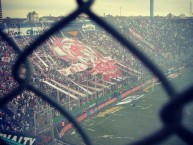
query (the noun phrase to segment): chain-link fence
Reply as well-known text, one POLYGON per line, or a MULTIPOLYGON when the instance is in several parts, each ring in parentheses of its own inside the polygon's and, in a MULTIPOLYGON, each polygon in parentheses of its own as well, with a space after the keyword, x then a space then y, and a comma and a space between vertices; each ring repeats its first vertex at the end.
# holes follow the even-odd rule
MULTIPOLYGON (((86 145, 91 145, 92 141, 89 139, 89 135, 85 133, 85 132, 76 120, 69 112, 53 100, 44 94, 37 88, 30 84, 30 80, 32 75, 31 66, 30 62, 28 60, 28 56, 32 54, 38 47, 40 45, 49 38, 49 37, 68 25, 71 22, 77 18, 80 14, 84 13, 88 15, 95 23, 102 27, 105 31, 109 33, 118 41, 124 46, 135 56, 140 59, 143 64, 162 82, 163 87, 167 93, 170 97, 170 101, 163 107, 159 115, 161 119, 164 124, 164 127, 150 135, 146 139, 135 142, 133 145, 150 145, 155 144, 161 142, 165 140, 172 135, 176 135, 184 141, 189 144, 193 144, 193 135, 189 129, 183 126, 182 121, 183 117, 182 110, 185 105, 192 100, 193 86, 192 86, 180 93, 178 93, 164 75, 152 61, 138 49, 129 41, 125 38, 115 29, 110 25, 103 20, 98 16, 90 9, 94 2, 94 0, 86 0, 88 1, 80 0, 76 0, 78 8, 66 17, 57 23, 43 34, 36 39, 30 46, 23 50, 18 47, 16 43, 12 40, 4 33, 0 32, 2 39, 6 41, 15 51, 18 55, 16 62, 12 70, 13 76, 18 83, 18 87, 5 96, 0 100, 0 105, 2 106, 7 103, 11 100, 16 96, 22 93, 25 89, 32 92, 41 97, 55 108, 69 120, 74 126, 81 135, 86 145), (26 74, 25 78, 20 78, 19 73, 20 65, 24 65, 26 69, 26 74)), ((0 143, 5 144, 3 140, 1 140, 0 143)))
POLYGON ((54 137, 53 125, 52 114, 52 109, 48 109, 50 108, 43 110, 44 111, 35 112, 34 115, 34 124, 35 136, 39 137, 38 138, 37 144, 45 144, 49 142, 53 142, 52 141, 54 137), (43 143, 43 140, 45 140, 48 142, 43 143))

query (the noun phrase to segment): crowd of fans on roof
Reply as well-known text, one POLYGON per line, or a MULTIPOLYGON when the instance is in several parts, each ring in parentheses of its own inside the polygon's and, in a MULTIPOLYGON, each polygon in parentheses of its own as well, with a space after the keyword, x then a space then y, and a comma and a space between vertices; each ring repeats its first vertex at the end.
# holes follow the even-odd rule
MULTIPOLYGON (((187 59, 192 57, 191 48, 193 46, 193 42, 192 38, 193 32, 192 28, 193 24, 191 21, 187 23, 182 20, 173 20, 173 21, 162 19, 152 21, 148 19, 132 19, 122 18, 117 19, 114 18, 106 20, 116 26, 124 36, 131 40, 136 46, 145 51, 146 54, 152 57, 155 61, 162 56, 169 56, 168 60, 175 57, 175 63, 183 63, 187 59), (145 45, 144 42, 129 34, 129 29, 133 29, 147 42, 153 47, 151 49, 149 45, 145 45), (173 56, 172 52, 178 52, 173 56)), ((0 130, 10 132, 17 133, 34 134, 34 120, 33 116, 35 111, 41 111, 47 105, 41 98, 30 92, 24 91, 23 93, 15 97, 4 109, 0 111, 0 130)), ((109 34, 102 30, 92 32, 86 31, 82 32, 83 38, 81 41, 93 47, 99 51, 104 55, 109 56, 133 69, 143 72, 145 68, 141 66, 141 62, 137 59, 124 47, 115 40, 109 34)), ((55 62, 58 65, 47 64, 51 67, 47 69, 42 63, 39 63, 40 67, 44 69, 42 71, 34 65, 34 75, 31 83, 36 87, 43 91, 50 96, 57 96, 57 91, 43 83, 39 80, 43 78, 45 79, 50 78, 75 89, 78 87, 74 85, 63 76, 58 73, 53 67, 57 68, 62 67, 69 67, 68 63, 52 55, 48 48, 48 46, 45 42, 36 52, 37 56, 49 55, 53 57, 55 62)), ((17 55, 4 41, 0 40, 0 76, 1 74, 0 83, 0 96, 1 98, 8 93, 14 88, 18 86, 18 85, 11 75, 11 68, 15 61, 17 55)), ((30 43, 34 41, 35 37, 17 38, 17 43, 23 48, 30 43)), ((91 77, 84 72, 69 76, 70 79, 75 80, 84 81, 83 77, 91 79, 91 77)), ((59 97, 58 101, 64 103, 69 100, 68 97, 59 97)), ((32 56, 32 61, 38 62, 35 55, 32 56)), ((172 64, 174 60, 171 60, 172 64)))

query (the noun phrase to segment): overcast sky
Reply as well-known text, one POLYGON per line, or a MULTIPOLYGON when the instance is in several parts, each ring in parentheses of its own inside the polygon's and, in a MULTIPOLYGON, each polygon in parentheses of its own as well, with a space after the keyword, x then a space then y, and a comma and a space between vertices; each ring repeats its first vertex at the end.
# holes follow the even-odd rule
MULTIPOLYGON (((28 12, 35 11, 39 14, 39 17, 51 15, 54 16, 64 16, 71 12, 72 11, 77 7, 75 0, 2 0, 3 17, 15 17, 26 18, 28 12)), ((92 8, 96 13, 100 15, 107 14, 116 15, 120 15, 120 11, 122 16, 140 16, 138 15, 147 16, 149 15, 149 1, 151 0, 95 0, 95 2, 92 8)), ((155 11, 154 15, 166 16, 169 12, 175 15, 185 14, 185 15, 189 16, 190 8, 190 0, 154 0, 154 3, 155 11)))

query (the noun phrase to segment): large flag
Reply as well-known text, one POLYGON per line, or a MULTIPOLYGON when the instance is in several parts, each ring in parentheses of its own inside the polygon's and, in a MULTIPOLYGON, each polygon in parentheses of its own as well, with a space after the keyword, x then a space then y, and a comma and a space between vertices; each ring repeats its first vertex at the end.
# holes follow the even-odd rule
POLYGON ((93 69, 92 67, 91 74, 93 75, 98 74, 102 74, 103 78, 103 80, 107 81, 111 81, 111 79, 113 79, 117 77, 117 76, 121 76, 122 74, 120 70, 118 70, 120 69, 116 67, 116 64, 114 60, 113 60, 109 57, 104 57, 104 58, 95 62, 95 64, 93 64, 93 69))
POLYGON ((147 41, 141 36, 139 32, 137 32, 134 28, 130 28, 129 30, 129 34, 130 34, 137 39, 142 42, 147 46, 148 46, 148 47, 152 52, 156 52, 155 51, 159 54, 162 55, 160 49, 161 51, 161 49, 155 46, 147 41))
POLYGON ((49 46, 49 48, 52 52, 55 55, 67 61, 71 64, 75 62, 80 62, 85 64, 89 64, 94 62, 97 58, 99 56, 95 50, 94 52, 92 48, 77 40, 68 38, 67 37, 61 38, 59 38, 55 36, 56 37, 51 38, 51 43, 53 44, 49 46))
POLYGON ((136 38, 142 41, 143 39, 143 38, 134 28, 130 28, 129 30, 129 34, 130 34, 136 38))
POLYGON ((63 49, 63 45, 60 41, 58 37, 55 37, 51 39, 51 43, 52 43, 51 45, 48 41, 49 46, 50 47, 48 47, 55 56, 60 58, 71 63, 76 62, 77 60, 77 58, 73 56, 68 54, 67 51, 68 50, 63 49))
POLYGON ((58 70, 60 73, 66 76, 74 74, 78 72, 86 71, 85 70, 89 67, 87 65, 80 63, 76 63, 78 64, 72 64, 70 67, 58 70))
POLYGON ((56 37, 52 38, 51 37, 51 41, 52 45, 49 46, 50 50, 54 53, 53 54, 69 62, 70 66, 67 68, 62 69, 58 70, 60 73, 66 76, 74 74, 78 72, 80 72, 85 71, 88 67, 92 68, 90 72, 91 75, 99 74, 103 74, 103 79, 109 81, 112 79, 118 77, 116 76, 121 76, 121 72, 118 67, 115 66, 116 62, 109 57, 106 57, 102 56, 102 54, 83 43, 77 40, 65 37, 61 38, 56 37))

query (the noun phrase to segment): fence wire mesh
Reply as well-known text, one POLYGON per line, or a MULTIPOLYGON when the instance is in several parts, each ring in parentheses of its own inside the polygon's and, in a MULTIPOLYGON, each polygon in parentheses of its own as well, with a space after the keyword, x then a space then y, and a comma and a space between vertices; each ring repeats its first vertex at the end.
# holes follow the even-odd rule
MULTIPOLYGON (((55 108, 69 120, 81 135, 84 142, 88 145, 92 145, 92 141, 90 140, 89 136, 83 129, 72 115, 58 103, 47 96, 43 93, 37 88, 30 84, 30 80, 32 75, 31 65, 28 58, 36 49, 52 35, 59 31, 60 29, 64 28, 71 22, 76 19, 79 15, 83 13, 87 14, 90 18, 92 20, 110 34, 118 41, 124 46, 146 66, 162 83, 163 87, 167 93, 170 97, 170 101, 167 102, 162 109, 159 115, 161 119, 164 124, 163 128, 151 134, 143 140, 137 141, 131 145, 151 145, 162 142, 171 136, 176 135, 188 144, 193 145, 193 135, 189 129, 183 126, 182 121, 183 117, 182 112, 183 107, 193 99, 192 95, 193 93, 193 86, 192 86, 180 93, 178 93, 164 75, 152 61, 134 45, 123 36, 115 29, 113 27, 103 20, 92 11, 91 8, 95 0, 86 0, 88 1, 80 0, 76 0, 78 5, 77 9, 70 14, 68 16, 57 23, 43 34, 36 39, 32 44, 24 49, 19 48, 19 46, 3 32, 1 30, 0 35, 3 40, 7 42, 14 50, 18 55, 15 65, 13 66, 12 73, 13 76, 18 83, 18 87, 13 90, 5 96, 0 100, 0 106, 2 107, 16 96, 20 94, 25 90, 31 91, 37 95, 42 97, 42 99, 46 101, 55 108), (24 65, 27 71, 25 78, 20 78, 19 73, 20 65, 24 65)), ((6 144, 1 138, 0 142, 2 145, 6 144)))

